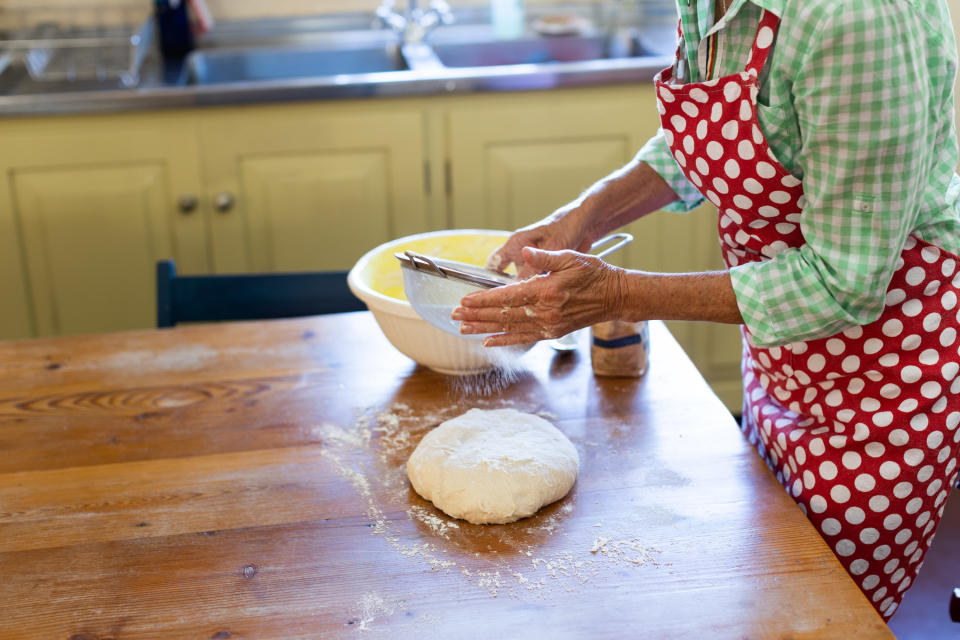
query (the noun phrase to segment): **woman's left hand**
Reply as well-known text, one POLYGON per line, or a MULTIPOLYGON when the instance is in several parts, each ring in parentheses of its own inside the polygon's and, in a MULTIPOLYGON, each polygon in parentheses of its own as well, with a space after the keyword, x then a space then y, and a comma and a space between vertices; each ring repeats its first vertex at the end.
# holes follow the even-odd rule
POLYGON ((526 247, 523 251, 525 262, 542 274, 520 282, 470 294, 461 299, 461 306, 453 311, 451 319, 462 321, 460 331, 464 334, 496 334, 483 339, 484 346, 504 346, 558 338, 575 330, 606 320, 619 317, 623 304, 625 272, 593 256, 572 251, 547 251, 526 247))

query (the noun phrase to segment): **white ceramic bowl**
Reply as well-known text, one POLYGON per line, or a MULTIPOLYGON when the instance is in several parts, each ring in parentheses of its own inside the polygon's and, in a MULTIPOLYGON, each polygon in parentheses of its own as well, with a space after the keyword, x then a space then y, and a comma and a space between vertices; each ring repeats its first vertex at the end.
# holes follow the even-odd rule
MULTIPOLYGON (((509 236, 508 232, 489 230, 450 230, 431 232, 403 237, 378 246, 361 257, 348 274, 348 284, 352 292, 367 305, 384 334, 395 348, 418 363, 444 374, 465 375, 483 372, 516 356, 518 349, 511 349, 509 353, 501 348, 488 349, 479 342, 447 333, 431 325, 415 312, 409 302, 384 293, 385 274, 394 290, 402 280, 400 263, 392 254, 409 249, 428 255, 478 264, 478 256, 444 255, 446 242, 456 238, 461 242, 471 242, 467 236, 476 238, 475 246, 485 254, 500 244, 509 236)), ((520 351, 528 350, 531 345, 525 345, 520 351)))

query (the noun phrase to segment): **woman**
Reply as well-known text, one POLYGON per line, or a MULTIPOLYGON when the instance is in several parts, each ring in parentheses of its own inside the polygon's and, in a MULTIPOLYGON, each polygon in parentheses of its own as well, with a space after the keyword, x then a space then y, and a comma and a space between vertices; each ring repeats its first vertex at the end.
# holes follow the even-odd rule
POLYGON ((735 0, 679 1, 681 34, 676 63, 655 79, 661 130, 629 163, 541 222, 518 231, 490 257, 493 268, 515 263, 525 282, 467 296, 453 315, 464 333, 495 333, 484 341, 491 347, 556 337, 603 320, 679 319, 742 324, 745 396, 742 429, 884 619, 890 618, 920 567, 957 474, 960 409, 958 318, 960 291, 960 179, 953 173, 959 159, 952 115, 956 50, 944 1, 735 0), (618 269, 580 252, 605 233, 657 209, 691 210, 705 198, 717 206, 720 243, 728 270, 707 273, 665 274, 618 269))

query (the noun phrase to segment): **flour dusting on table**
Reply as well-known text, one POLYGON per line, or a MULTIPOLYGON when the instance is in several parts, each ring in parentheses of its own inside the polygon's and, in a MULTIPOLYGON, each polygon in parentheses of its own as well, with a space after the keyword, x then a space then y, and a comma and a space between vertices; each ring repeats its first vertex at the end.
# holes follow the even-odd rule
POLYGON ((360 611, 359 615, 355 622, 357 631, 369 631, 371 623, 375 620, 377 616, 388 616, 393 615, 402 602, 392 603, 388 603, 380 596, 374 593, 365 594, 357 604, 360 611))
MULTIPOLYGON (((507 525, 474 525, 448 517, 428 503, 410 504, 419 499, 410 489, 403 466, 418 442, 431 428, 474 407, 501 407, 519 404, 509 400, 473 398, 468 405, 463 401, 430 413, 418 412, 406 404, 396 403, 385 408, 370 407, 357 410, 354 422, 349 425, 319 424, 311 430, 312 439, 323 444, 323 455, 338 475, 349 483, 363 504, 371 535, 382 537, 392 550, 429 571, 458 576, 494 597, 548 597, 553 590, 574 591, 609 574, 609 566, 660 566, 656 559, 659 550, 645 546, 639 538, 608 528, 594 520, 580 527, 571 526, 576 508, 575 493, 532 517, 507 525), (560 535, 568 539, 565 552, 550 551, 550 541, 560 535), (476 550, 481 535, 497 543, 497 549, 488 544, 485 553, 476 550)), ((367 629, 375 616, 392 615, 392 611, 373 595, 361 603, 360 629, 367 629)), ((558 418, 534 406, 516 406, 523 411, 558 418)))

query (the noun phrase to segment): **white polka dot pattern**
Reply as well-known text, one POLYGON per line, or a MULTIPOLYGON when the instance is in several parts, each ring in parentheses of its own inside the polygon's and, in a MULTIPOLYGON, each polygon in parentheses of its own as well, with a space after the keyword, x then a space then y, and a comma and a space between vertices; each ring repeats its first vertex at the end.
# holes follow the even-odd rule
POLYGON ((853 575, 855 568, 869 575, 869 580, 858 582, 883 615, 891 613, 914 578, 937 525, 945 489, 956 482, 960 439, 960 409, 947 398, 960 392, 960 354, 951 331, 944 341, 945 319, 955 324, 958 315, 944 304, 945 285, 953 295, 960 295, 956 285, 941 283, 935 292, 927 286, 954 258, 912 238, 889 288, 886 306, 881 318, 869 325, 831 337, 776 350, 749 347, 744 363, 747 412, 742 429, 779 478, 787 468, 791 474, 809 481, 783 484, 828 540, 838 540, 830 546, 853 575), (786 436, 787 447, 777 444, 780 435, 786 436), (893 596, 886 609, 878 606, 893 596), (817 458, 797 454, 807 450, 817 458), (856 366, 846 360, 856 355, 856 366), (792 459, 795 469, 783 462, 792 459))
MULTIPOLYGON (((960 441, 960 411, 955 399, 960 392, 960 353, 957 336, 960 275, 954 276, 959 258, 910 236, 888 289, 884 310, 878 321, 827 338, 767 349, 754 346, 745 328, 743 431, 883 617, 890 617, 915 577, 941 515, 947 489, 956 482, 960 441)), ((757 75, 775 38, 777 17, 764 10, 746 72, 697 84, 669 85, 669 69, 655 79, 663 132, 684 172, 719 209, 718 230, 724 258, 729 266, 772 258, 785 249, 805 244, 800 225, 804 201, 802 184, 774 159, 756 118, 757 75)))

